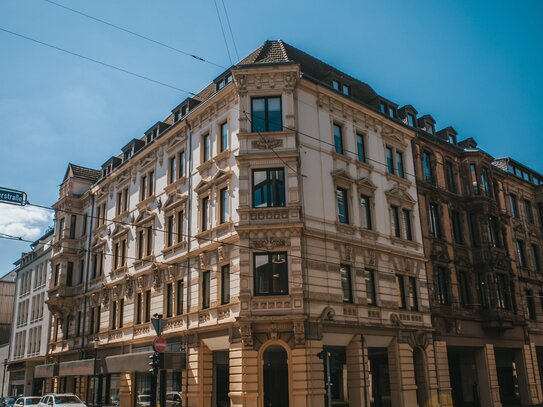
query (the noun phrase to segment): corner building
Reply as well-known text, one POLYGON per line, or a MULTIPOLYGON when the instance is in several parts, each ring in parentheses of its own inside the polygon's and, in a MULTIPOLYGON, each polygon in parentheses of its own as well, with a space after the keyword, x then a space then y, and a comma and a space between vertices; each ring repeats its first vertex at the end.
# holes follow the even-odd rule
POLYGON ((451 405, 446 376, 436 374, 447 360, 433 338, 412 148, 416 131, 389 113, 396 107, 367 85, 281 41, 269 41, 219 77, 199 94, 182 102, 169 116, 123 147, 122 153, 107 160, 99 171, 70 164, 60 190, 56 216, 57 243, 53 252, 48 304, 53 316, 48 361, 38 369, 52 391, 74 391, 91 402, 110 403, 119 400, 122 406, 135 406, 139 396, 149 393, 148 359, 154 334, 150 321, 153 314, 161 313, 167 322, 163 334, 168 341, 167 362, 161 377, 169 392, 181 392, 186 406, 327 406, 325 378, 329 375, 333 406, 428 406, 451 405))

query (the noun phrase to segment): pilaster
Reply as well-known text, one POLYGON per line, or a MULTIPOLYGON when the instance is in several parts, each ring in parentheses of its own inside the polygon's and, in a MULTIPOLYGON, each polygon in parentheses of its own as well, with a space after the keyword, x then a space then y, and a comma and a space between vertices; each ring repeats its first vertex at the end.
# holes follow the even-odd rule
POLYGON ((230 359, 230 363, 229 367, 230 371, 230 398, 232 407, 257 407, 259 391, 258 378, 258 371, 257 352, 251 347, 243 345, 241 342, 231 344, 229 352, 230 359))
POLYGON ((479 385, 480 401, 482 406, 495 407, 503 407, 500 399, 499 386, 497 375, 494 347, 492 344, 487 344, 476 352, 476 360, 478 381, 479 385))

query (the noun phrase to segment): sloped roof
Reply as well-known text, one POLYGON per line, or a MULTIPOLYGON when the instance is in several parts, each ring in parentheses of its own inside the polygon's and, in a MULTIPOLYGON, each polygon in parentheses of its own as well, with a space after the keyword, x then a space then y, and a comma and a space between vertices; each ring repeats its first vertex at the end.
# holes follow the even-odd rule
POLYGON ((101 176, 101 171, 99 170, 89 168, 69 163, 67 170, 63 179, 63 182, 67 180, 70 177, 74 177, 89 180, 93 182, 93 183, 97 181, 101 176))
POLYGON ((298 49, 288 44, 281 40, 268 40, 259 48, 240 61, 238 66, 258 64, 285 63, 299 63, 303 75, 323 83, 328 86, 331 86, 332 80, 339 80, 351 87, 351 93, 353 97, 367 103, 375 99, 378 95, 369 85, 298 49))

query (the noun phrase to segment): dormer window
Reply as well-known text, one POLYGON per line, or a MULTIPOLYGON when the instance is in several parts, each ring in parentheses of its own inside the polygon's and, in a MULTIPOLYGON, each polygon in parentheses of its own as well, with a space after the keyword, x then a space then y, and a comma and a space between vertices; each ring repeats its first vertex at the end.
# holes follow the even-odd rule
POLYGON ((332 83, 332 87, 335 91, 343 93, 345 95, 350 96, 351 94, 351 87, 348 85, 336 80, 333 80, 332 83))
POLYGON ((415 127, 416 118, 415 117, 413 114, 409 113, 408 115, 407 113, 407 122, 410 127, 415 127))
POLYGON ((386 102, 381 102, 380 105, 380 111, 384 114, 390 117, 395 118, 396 116, 396 108, 388 103, 386 102))
POLYGON ((181 115, 183 118, 186 114, 187 116, 188 110, 188 104, 187 104, 181 107, 181 115))
POLYGON ((339 81, 333 80, 332 82, 332 86, 334 90, 339 91, 340 87, 340 85, 339 81))
POLYGON ((152 135, 150 132, 146 134, 146 144, 150 143, 152 139, 152 135))
POLYGON ((124 161, 126 161, 131 158, 133 154, 133 150, 131 149, 124 152, 124 161))
POLYGON ((349 96, 351 94, 351 90, 350 86, 349 86, 345 84, 343 84, 342 87, 342 93, 349 96))
POLYGON ((448 136, 448 140, 450 144, 452 144, 456 145, 457 141, 456 139, 456 135, 452 134, 449 134, 448 136))
POLYGON ((232 75, 233 74, 229 73, 218 81, 217 83, 216 81, 216 90, 218 91, 225 87, 227 85, 232 82, 232 75))

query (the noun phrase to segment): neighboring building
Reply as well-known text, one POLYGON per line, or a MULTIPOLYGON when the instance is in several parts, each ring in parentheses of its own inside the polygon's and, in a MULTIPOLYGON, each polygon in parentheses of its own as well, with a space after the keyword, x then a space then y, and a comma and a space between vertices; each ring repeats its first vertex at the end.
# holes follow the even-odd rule
POLYGON ((4 344, 9 342, 13 315, 13 310, 15 286, 15 282, 16 274, 14 269, 0 278, 0 344, 4 344))
POLYGON ((49 350, 52 362, 39 367, 40 375, 48 378, 47 391, 74 391, 91 402, 108 403, 118 399, 123 406, 135 405, 138 395, 149 393, 148 357, 154 333, 150 323, 152 314, 161 313, 167 321, 164 333, 170 348, 165 379, 168 391, 183 391, 186 406, 325 406, 325 362, 317 357, 321 351, 330 356, 333 405, 439 405, 442 383, 435 369, 446 370, 446 357, 437 358, 433 340, 411 142, 417 133, 397 118, 394 104, 380 97, 367 85, 280 41, 269 41, 234 67, 224 72, 196 96, 183 101, 164 121, 153 125, 142 138, 129 141, 119 157, 112 157, 97 171, 69 164, 56 205, 56 231, 48 305, 53 315, 49 350))
POLYGON ((9 343, 0 346, 0 362, 3 364, 0 368, 0 376, 2 381, 0 385, 0 396, 3 397, 7 395, 8 387, 9 375, 9 371, 7 371, 7 365, 9 353, 9 343))
POLYGON ((13 321, 10 344, 10 352, 8 364, 8 369, 10 373, 8 394, 13 396, 22 395, 41 395, 43 390, 43 379, 34 377, 34 367, 43 364, 45 360, 47 347, 47 341, 50 323, 49 311, 45 302, 47 298, 47 287, 51 272, 50 261, 51 257, 53 234, 53 227, 31 245, 32 251, 23 254, 20 259, 15 262, 16 282, 13 321))

